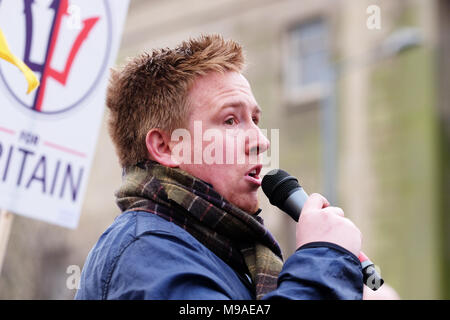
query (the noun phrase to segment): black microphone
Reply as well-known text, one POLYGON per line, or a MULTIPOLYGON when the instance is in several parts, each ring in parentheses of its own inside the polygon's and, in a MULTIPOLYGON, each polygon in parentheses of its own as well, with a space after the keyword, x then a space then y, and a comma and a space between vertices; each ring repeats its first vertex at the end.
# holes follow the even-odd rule
MULTIPOLYGON (((274 169, 269 172, 263 177, 262 184, 262 190, 268 198, 271 204, 276 206, 287 214, 296 221, 298 221, 300 216, 301 211, 308 197, 307 193, 304 190, 299 184, 297 179, 289 174, 285 171, 280 169, 274 169)), ((374 291, 381 287, 384 282, 380 274, 376 271, 375 266, 363 252, 360 252, 359 257, 362 266, 363 276, 363 282, 374 291)))

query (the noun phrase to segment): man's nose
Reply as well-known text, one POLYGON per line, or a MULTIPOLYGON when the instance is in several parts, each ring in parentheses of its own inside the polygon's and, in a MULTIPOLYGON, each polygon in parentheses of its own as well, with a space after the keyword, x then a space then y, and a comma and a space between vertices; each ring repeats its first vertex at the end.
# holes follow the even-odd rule
POLYGON ((259 128, 260 127, 257 127, 252 130, 250 135, 247 138, 247 140, 245 146, 245 150, 247 155, 257 155, 266 151, 270 147, 270 143, 268 139, 267 139, 259 128))

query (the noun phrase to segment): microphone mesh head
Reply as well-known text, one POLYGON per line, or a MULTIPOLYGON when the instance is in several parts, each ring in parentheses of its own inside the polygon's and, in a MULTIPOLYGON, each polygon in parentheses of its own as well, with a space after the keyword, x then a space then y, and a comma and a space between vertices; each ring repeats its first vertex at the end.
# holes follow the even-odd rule
POLYGON ((267 173, 264 177, 262 181, 262 189, 265 194, 269 199, 270 203, 275 206, 280 207, 289 196, 296 190, 300 188, 300 186, 296 178, 290 175, 285 171, 281 169, 274 169, 267 173))

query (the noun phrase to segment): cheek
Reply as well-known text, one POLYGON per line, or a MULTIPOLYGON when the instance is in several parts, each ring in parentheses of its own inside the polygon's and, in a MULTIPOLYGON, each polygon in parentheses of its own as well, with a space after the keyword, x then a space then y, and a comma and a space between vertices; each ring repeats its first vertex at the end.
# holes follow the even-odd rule
POLYGON ((230 201, 235 191, 239 189, 239 182, 237 173, 235 171, 235 166, 223 165, 213 165, 204 170, 205 180, 206 181, 213 185, 214 189, 218 192, 225 198, 230 201))
POLYGON ((245 163, 245 141, 240 137, 243 135, 238 135, 237 131, 230 131, 225 136, 223 140, 223 151, 225 163, 228 165, 239 165, 245 163))
POLYGON ((226 166, 222 165, 204 165, 206 164, 199 165, 192 164, 180 166, 181 169, 198 178, 210 184, 220 193, 225 192, 230 189, 229 185, 233 180, 231 170, 226 168, 226 166))

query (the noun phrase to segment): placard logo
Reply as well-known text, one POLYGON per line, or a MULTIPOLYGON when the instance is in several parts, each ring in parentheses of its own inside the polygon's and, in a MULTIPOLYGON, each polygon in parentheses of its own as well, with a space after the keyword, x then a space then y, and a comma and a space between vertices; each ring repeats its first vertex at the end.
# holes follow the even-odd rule
POLYGON ((14 67, 5 62, 0 63, 0 76, 7 90, 20 105, 34 112, 42 114, 60 114, 68 111, 76 107, 92 93, 105 71, 111 47, 111 15, 107 0, 99 1, 77 0, 21 0, 0 0, 0 26, 8 38, 11 50, 27 64, 29 68, 35 72, 39 79, 41 84, 33 94, 26 95, 21 87, 16 85, 20 80, 20 75, 14 67))

